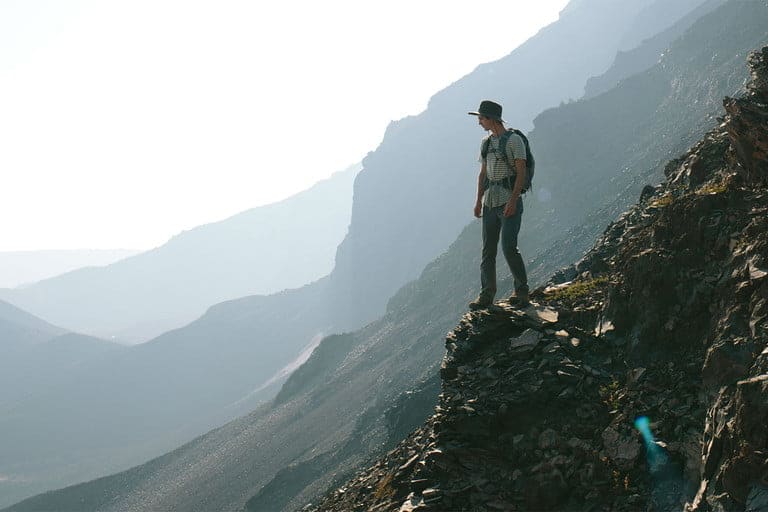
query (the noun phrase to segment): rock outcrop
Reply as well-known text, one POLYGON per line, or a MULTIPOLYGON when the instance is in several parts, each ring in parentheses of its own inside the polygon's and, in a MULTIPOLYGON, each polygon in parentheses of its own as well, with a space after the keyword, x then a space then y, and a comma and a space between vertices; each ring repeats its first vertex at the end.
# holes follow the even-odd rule
POLYGON ((645 189, 639 203, 609 226, 588 255, 533 293, 532 307, 516 310, 502 302, 490 309, 466 314, 446 339, 447 352, 441 368, 442 392, 433 417, 362 474, 308 509, 341 511, 620 510, 768 511, 768 104, 768 47, 750 54, 751 81, 743 98, 726 98, 723 122, 687 153, 666 166, 666 183, 645 189))

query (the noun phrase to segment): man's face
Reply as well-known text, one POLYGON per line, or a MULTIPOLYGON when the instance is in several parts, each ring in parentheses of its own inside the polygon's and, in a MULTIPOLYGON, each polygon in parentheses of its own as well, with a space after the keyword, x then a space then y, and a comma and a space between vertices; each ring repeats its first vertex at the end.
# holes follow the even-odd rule
POLYGON ((492 120, 486 116, 478 115, 478 122, 483 129, 490 132, 492 124, 492 120))

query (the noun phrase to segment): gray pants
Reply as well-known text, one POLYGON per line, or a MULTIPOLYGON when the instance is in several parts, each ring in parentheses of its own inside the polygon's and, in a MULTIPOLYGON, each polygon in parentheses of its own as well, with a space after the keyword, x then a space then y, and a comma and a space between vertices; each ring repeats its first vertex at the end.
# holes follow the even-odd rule
POLYGON ((518 237, 523 211, 522 197, 518 201, 516 213, 510 217, 503 217, 504 206, 489 208, 484 206, 482 218, 482 234, 483 242, 481 266, 481 297, 492 301, 497 291, 496 278, 496 262, 497 248, 500 235, 503 254, 508 264, 514 280, 516 294, 527 294, 529 290, 524 262, 517 246, 518 237))

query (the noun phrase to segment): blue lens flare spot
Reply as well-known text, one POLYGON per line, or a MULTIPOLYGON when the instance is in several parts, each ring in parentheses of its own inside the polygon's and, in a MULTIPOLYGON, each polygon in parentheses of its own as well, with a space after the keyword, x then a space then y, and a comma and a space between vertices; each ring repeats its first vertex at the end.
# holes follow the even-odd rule
POLYGON ((634 426, 640 432, 644 439, 646 450, 646 454, 650 469, 652 473, 658 471, 668 461, 668 457, 665 452, 655 441, 650 426, 650 419, 646 416, 641 416, 635 419, 634 426))
POLYGON ((641 416, 636 418, 634 424, 635 428, 641 433, 646 444, 646 446, 654 443, 654 438, 650 428, 650 419, 646 416, 641 416))

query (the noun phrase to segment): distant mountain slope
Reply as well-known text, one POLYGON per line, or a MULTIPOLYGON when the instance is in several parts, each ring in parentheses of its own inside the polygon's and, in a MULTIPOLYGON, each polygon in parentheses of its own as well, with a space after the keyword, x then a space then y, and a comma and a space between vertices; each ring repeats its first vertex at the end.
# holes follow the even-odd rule
POLYGON ((50 324, 0 299, 0 348, 4 351, 20 348, 24 348, 47 341, 58 335, 64 334, 66 331, 50 324))
MULTIPOLYGON (((673 43, 659 63, 645 72, 630 77, 606 93, 544 112, 538 118, 530 140, 538 153, 535 192, 536 201, 528 202, 529 212, 525 229, 537 234, 534 247, 548 248, 547 239, 553 235, 557 238, 564 236, 564 231, 583 225, 591 225, 595 231, 584 240, 593 240, 603 226, 622 212, 637 198, 645 185, 660 182, 666 162, 676 157, 716 124, 723 96, 738 94, 745 82, 744 60, 749 51, 764 44, 767 39, 768 9, 766 2, 733 0, 701 18, 673 43), (594 212, 609 205, 600 222, 595 222, 594 212), (604 202, 596 203, 595 198, 612 198, 604 202)), ((589 246, 578 246, 582 253, 589 246)))
MULTIPOLYGON (((387 425, 379 421, 389 401, 396 399, 402 390, 427 377, 435 366, 425 363, 440 353, 439 339, 444 333, 443 324, 455 321, 458 307, 431 322, 423 322, 425 310, 414 301, 410 318, 391 315, 354 334, 354 340, 331 336, 328 347, 319 352, 330 353, 336 361, 328 366, 326 357, 315 358, 296 378, 309 381, 305 384, 293 380, 279 407, 265 407, 210 433, 167 455, 121 474, 44 495, 12 510, 31 510, 53 506, 59 511, 110 510, 241 510, 248 498, 269 482, 276 471, 292 462, 315 461, 307 467, 303 462, 296 467, 302 476, 288 479, 287 486, 307 486, 307 478, 315 479, 317 470, 328 470, 326 477, 331 478, 339 463, 344 462, 347 470, 364 461, 387 431, 387 425), (414 330, 414 321, 421 325, 418 335, 414 330), (168 492, 158 492, 157 487, 166 488, 168 492), (348 352, 350 340, 356 345, 348 352), (333 455, 339 449, 343 455, 333 455), (318 372, 317 365, 326 370, 318 372)), ((466 237, 468 249, 475 253, 474 237, 466 237)))
POLYGON ((73 366, 108 353, 119 351, 124 347, 103 340, 66 331, 50 324, 10 304, 0 301, 0 381, 0 407, 7 405, 6 401, 12 398, 16 400, 37 390, 47 388, 40 380, 49 381, 51 376, 62 377, 69 377, 73 366))
MULTIPOLYGON (((0 300, 0 422, 13 418, 18 406, 33 397, 59 388, 63 382, 68 382, 77 377, 83 366, 90 364, 102 364, 112 356, 124 351, 126 347, 95 338, 68 332, 0 300)), ((40 487, 28 479, 25 464, 25 454, 34 450, 34 442, 29 445, 19 445, 14 442, 15 436, 26 434, 10 430, 0 444, 0 503, 10 503, 34 492, 40 487)), ((48 425, 50 438, 44 441, 60 444, 65 433, 56 429, 58 410, 65 409, 69 396, 49 407, 43 421, 48 425)), ((41 427, 27 424, 34 429, 41 427)))
MULTIPOLYGON (((708 0, 703 1, 697 0, 668 0, 666 1, 657 1, 644 5, 634 18, 632 23, 624 33, 618 47, 618 55, 641 46, 645 41, 658 33, 664 33, 675 26, 677 22, 689 17, 694 12, 697 17, 707 12, 699 10, 700 6, 705 6, 712 3, 708 0)), ((720 0, 719 5, 725 2, 720 0)), ((708 6, 705 10, 711 10, 708 6)))
MULTIPOLYGON (((437 392, 433 382, 443 350, 444 335, 465 311, 467 302, 477 290, 479 227, 475 220, 463 230, 447 252, 425 267, 419 278, 403 287, 389 300, 386 316, 353 333, 328 338, 304 366, 291 377, 275 403, 209 433, 162 458, 114 476, 43 495, 12 510, 33 510, 46 504, 77 505, 86 510, 241 510, 246 504, 253 510, 298 510, 330 486, 340 483, 369 458, 394 446, 400 433, 418 425, 431 412, 437 392)), ((576 198, 589 197, 592 201, 579 212, 573 202, 563 201, 569 223, 538 225, 534 214, 528 214, 523 240, 533 248, 532 282, 541 283, 556 270, 578 259, 625 202, 635 200, 634 183, 658 183, 664 163, 649 163, 646 146, 633 141, 650 139, 659 126, 672 142, 652 157, 660 159, 701 129, 713 126, 719 100, 711 100, 712 111, 692 107, 700 98, 729 93, 748 76, 743 62, 752 40, 767 40, 768 12, 765 2, 744 2, 736 0, 698 21, 674 46, 671 53, 637 80, 644 85, 650 77, 678 87, 659 86, 667 95, 645 97, 644 106, 653 100, 666 106, 654 114, 667 118, 657 123, 647 121, 645 109, 628 110, 639 118, 607 114, 616 109, 616 100, 637 94, 636 84, 626 80, 610 93, 545 112, 546 136, 560 142, 576 135, 575 121, 585 140, 618 132, 612 143, 628 152, 607 182, 612 189, 599 188, 600 194, 588 195, 595 187, 593 180, 573 180, 574 169, 588 170, 590 164, 600 163, 587 151, 574 153, 573 167, 541 167, 552 174, 543 183, 559 183, 576 198), (714 39, 703 44, 703 35, 720 31, 740 33, 736 40, 714 39), (679 121, 680 109, 691 109, 690 127, 679 121), (582 117, 586 105, 600 116, 582 117), (548 243, 538 239, 559 236, 548 243), (634 122, 639 129, 627 130, 634 122)), ((535 134, 539 144, 552 149, 551 162, 564 161, 573 148, 565 144, 547 144, 537 130, 535 134)), ((507 278, 501 291, 511 288, 507 278)), ((548 219, 558 219, 551 211, 548 219)))
MULTIPOLYGON (((60 373, 55 385, 33 387, 22 400, 0 401, 0 475, 6 475, 9 481, 0 481, 0 501, 16 489, 27 490, 34 481, 37 485, 58 486, 120 470, 144 461, 251 410, 276 393, 285 376, 270 382, 280 368, 289 365, 319 332, 300 330, 304 324, 297 319, 307 319, 317 326, 322 296, 318 294, 303 294, 298 301, 294 290, 269 297, 250 297, 215 306, 198 320, 183 328, 169 332, 152 341, 84 362, 68 375, 60 373), (268 302, 272 307, 282 304, 267 330, 254 325, 268 302), (238 322, 231 321, 236 310, 238 322), (14 485, 16 479, 27 485, 14 485)), ((322 281, 311 289, 322 291, 322 281)))
POLYGON ((8 410, 31 396, 54 389, 64 381, 67 381, 84 366, 122 352, 126 347, 100 339, 74 333, 57 335, 35 345, 26 347, 22 350, 5 351, 0 361, 0 410, 8 410))
MULTIPOLYGON (((685 32, 698 18, 724 4, 727 0, 708 0, 702 4, 697 1, 698 6, 694 9, 687 9, 687 14, 665 30, 643 41, 637 46, 618 53, 611 67, 606 73, 588 80, 585 89, 584 98, 590 98, 612 89, 623 79, 646 70, 658 62, 663 52, 671 43, 685 32)), ((670 2, 667 4, 671 6, 682 7, 674 2, 670 2)), ((651 8, 649 15, 656 16, 656 12, 651 8)))
POLYGON ((0 288, 12 288, 22 285, 29 284, 74 270, 85 267, 107 265, 138 253, 136 250, 121 250, 51 250, 29 251, 8 251, 0 252, 0 288))
POLYGON ((347 232, 351 213, 352 185, 359 168, 355 166, 318 183, 309 189, 280 202, 246 211, 225 220, 198 227, 178 235, 162 246, 104 267, 81 269, 19 289, 0 291, 1 298, 52 322, 80 332, 132 342, 144 341, 195 319, 213 304, 247 295, 272 293, 302 286, 329 273, 333 267, 335 251, 347 232))

